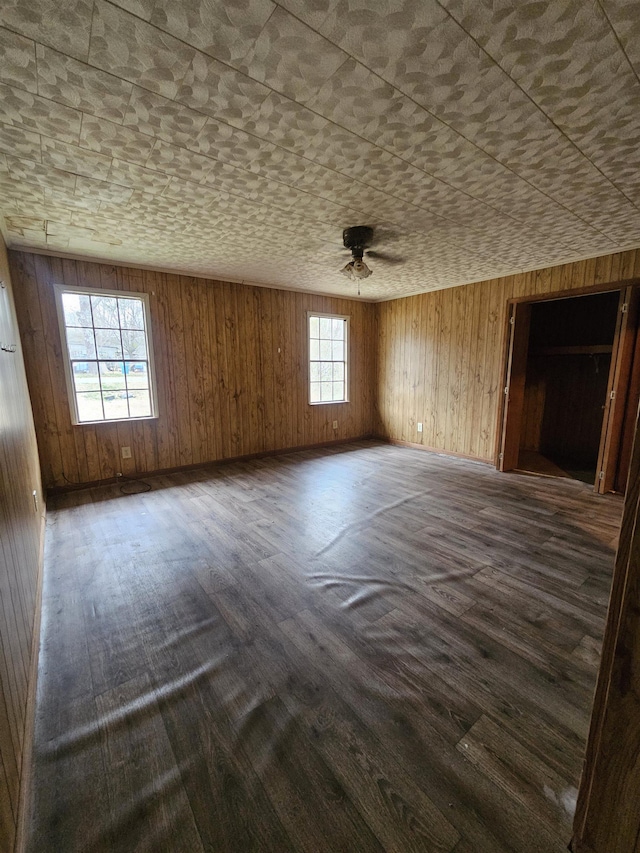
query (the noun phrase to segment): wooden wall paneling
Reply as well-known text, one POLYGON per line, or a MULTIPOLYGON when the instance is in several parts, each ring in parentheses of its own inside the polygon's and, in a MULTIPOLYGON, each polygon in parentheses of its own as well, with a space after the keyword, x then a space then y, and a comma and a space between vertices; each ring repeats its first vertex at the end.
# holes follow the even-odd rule
POLYGON ((195 309, 200 320, 200 328, 202 357, 201 372, 201 390, 203 410, 204 450, 205 459, 215 458, 215 426, 213 402, 213 369, 212 348, 208 310, 208 288, 204 282, 198 282, 197 298, 195 309))
MULTIPOLYGON (((14 306, 12 283, 4 244, 0 236, 0 341, 7 347, 16 345, 15 351, 0 350, 0 851, 12 851, 22 812, 21 783, 25 779, 32 732, 32 708, 34 663, 37 652, 38 601, 44 514, 44 497, 42 491, 38 453, 23 358, 14 306), (31 495, 34 489, 38 500, 38 512, 31 495)), ((23 264, 17 270, 16 281, 19 289, 23 281, 35 298, 27 317, 26 347, 40 355, 45 348, 35 344, 36 330, 43 327, 33 265, 23 264)), ((53 454, 59 447, 56 436, 51 437, 53 454)), ((42 394, 37 396, 38 405, 44 406, 42 394)))
POLYGON ((55 415, 56 429, 60 444, 64 469, 60 473, 65 479, 72 483, 80 482, 80 476, 75 441, 73 433, 64 373, 55 370, 55 364, 59 363, 62 353, 62 346, 53 289, 54 284, 63 281, 62 261, 56 257, 49 265, 41 256, 36 256, 35 261, 36 275, 43 322, 43 328, 49 378, 52 390, 51 398, 55 415))
POLYGON ((174 406, 171 331, 170 325, 171 319, 167 278, 166 274, 155 274, 148 271, 145 276, 145 291, 151 293, 151 320, 153 329, 154 358, 158 380, 157 385, 159 416, 157 432, 158 444, 158 462, 161 470, 179 466, 177 419, 177 414, 174 406))
POLYGON ((251 385, 249 398, 252 421, 252 433, 254 452, 263 452, 265 448, 264 439, 265 431, 264 408, 264 379, 263 370, 264 366, 262 341, 263 329, 261 322, 261 308, 260 289, 255 286, 244 291, 245 300, 244 313, 247 319, 248 329, 247 337, 244 342, 244 355, 245 363, 250 366, 251 385))
POLYGON ((212 458, 225 458, 225 431, 221 428, 225 421, 225 413, 222 408, 225 404, 223 387, 226 367, 223 363, 222 356, 219 352, 219 332, 218 327, 219 319, 217 307, 217 297, 218 286, 216 282, 207 289, 207 300, 209 333, 211 349, 211 404, 212 408, 210 425, 213 430, 210 440, 210 444, 214 454, 212 458))
POLYGON ((185 349, 185 376, 183 380, 187 386, 189 405, 190 443, 192 450, 191 463, 206 461, 208 457, 207 451, 206 420, 208 413, 208 407, 205 400, 203 386, 203 377, 204 365, 209 362, 209 354, 203 351, 201 329, 203 324, 199 311, 199 291, 203 284, 198 279, 186 277, 180 278, 184 284, 182 295, 185 349))
POLYGON ((75 482, 113 477, 117 471, 130 474, 189 465, 231 457, 370 434, 373 430, 373 405, 370 387, 375 349, 375 307, 365 303, 272 290, 77 261, 64 261, 17 252, 11 253, 17 270, 31 263, 36 271, 34 287, 24 289, 20 311, 26 330, 36 307, 41 313, 38 334, 45 341, 42 350, 30 353, 29 370, 42 403, 36 421, 45 438, 58 444, 56 452, 50 452, 46 440, 42 457, 48 486, 61 487, 67 483, 62 475, 75 482), (152 421, 71 426, 52 283, 61 279, 91 287, 149 293, 158 386, 159 417, 152 421), (352 400, 347 404, 308 406, 306 310, 311 309, 351 315, 350 363, 352 400), (131 460, 121 459, 121 446, 131 446, 131 460), (332 420, 338 420, 338 431, 332 429, 332 420))
POLYGON ((231 409, 233 391, 231 387, 230 367, 227 343, 227 318, 225 304, 225 291, 223 282, 216 282, 215 291, 215 308, 217 336, 216 341, 216 357, 218 361, 220 377, 220 402, 221 424, 220 435, 222 443, 222 460, 233 455, 233 445, 231 409))
POLYGON ((182 415, 176 420, 177 448, 177 465, 188 465, 193 463, 193 458, 191 444, 191 430, 189 416, 189 397, 185 348, 185 334, 182 303, 183 299, 182 291, 184 286, 183 277, 175 275, 167 275, 167 284, 170 334, 170 370, 172 377, 172 403, 182 415))
MULTIPOLYGON (((264 449, 276 447, 275 402, 274 372, 273 367, 276 361, 277 344, 272 316, 272 303, 273 291, 269 289, 262 289, 259 302, 260 306, 261 348, 261 356, 263 376, 264 420, 264 449)), ((305 411, 305 419, 309 418, 311 412, 305 411)))
POLYGON ((572 846, 574 853, 637 853, 640 836, 640 813, 637 806, 640 789, 640 765, 637 758, 640 748, 640 516, 640 434, 637 422, 619 544, 615 565, 602 653, 584 765, 574 822, 574 835, 572 846))
POLYGON ((50 382, 42 379, 48 375, 48 360, 45 343, 44 326, 38 291, 34 255, 19 256, 17 263, 13 265, 12 274, 16 283, 15 292, 16 308, 21 320, 22 341, 33 412, 39 427, 39 447, 44 481, 50 482, 57 478, 62 467, 62 453, 57 430, 52 386, 50 382))
POLYGON ((463 454, 489 461, 495 458, 502 382, 503 334, 504 313, 508 299, 540 298, 548 294, 613 287, 640 274, 639 252, 631 251, 527 273, 378 304, 376 308, 379 327, 376 388, 378 392, 379 428, 383 436, 396 440, 410 440, 430 447, 463 454), (423 316, 427 320, 416 324, 424 338, 417 347, 409 345, 406 336, 407 323, 423 316), (409 435, 410 421, 421 421, 425 424, 422 436, 409 435), (465 306, 464 319, 457 311, 458 298, 465 306), (459 403, 450 405, 457 395, 459 403), (477 298, 477 316, 474 302, 477 298))

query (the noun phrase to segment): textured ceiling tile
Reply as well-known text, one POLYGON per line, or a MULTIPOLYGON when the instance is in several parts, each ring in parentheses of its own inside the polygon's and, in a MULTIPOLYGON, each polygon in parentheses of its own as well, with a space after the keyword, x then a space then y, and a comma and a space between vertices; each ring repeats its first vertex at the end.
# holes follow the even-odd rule
POLYGON ((81 197, 89 196, 92 198, 113 203, 124 204, 130 199, 133 193, 133 189, 129 187, 123 186, 104 180, 97 180, 92 177, 83 176, 79 175, 76 180, 75 195, 81 197))
POLYGON ((640 17, 637 0, 600 0, 600 4, 621 43, 625 53, 633 65, 636 73, 640 75, 640 17))
POLYGON ((354 59, 349 59, 334 74, 308 103, 309 108, 338 124, 360 135, 366 136, 367 126, 371 124, 377 124, 379 114, 384 111, 389 101, 396 97, 393 87, 354 59))
POLYGON ((340 0, 279 0, 279 5, 285 8, 296 17, 316 30, 321 31, 322 26, 329 14, 338 4, 340 0))
POLYGON ((79 59, 86 60, 88 51, 92 12, 92 2, 87 0, 14 0, 4 0, 0 5, 0 25, 55 48, 79 59))
POLYGON ((39 185, 29 182, 25 182, 5 172, 0 171, 0 191, 3 201, 3 210, 6 212, 11 210, 14 206, 17 211, 20 204, 30 204, 41 209, 44 205, 45 195, 45 188, 39 185))
POLYGON ((62 189, 58 189, 54 187, 45 187, 44 192, 45 200, 47 204, 52 204, 70 211, 81 211, 86 214, 98 211, 101 203, 99 199, 87 196, 81 197, 75 195, 62 189))
POLYGON ((347 58, 346 54, 330 42, 295 18, 283 9, 277 7, 260 34, 253 48, 238 67, 251 76, 267 84, 275 90, 300 102, 308 101, 347 58))
POLYGON ((95 9, 90 43, 89 62, 95 66, 168 98, 174 98, 194 56, 194 50, 137 18, 111 5, 103 0, 95 0, 95 9))
POLYGON ((195 141, 190 147, 197 152, 232 164, 241 168, 247 168, 257 158, 268 154, 276 150, 276 146, 258 139, 221 122, 210 118, 195 141))
POLYGON ((213 117, 235 124, 241 123, 252 115, 269 94, 271 90, 267 87, 236 70, 202 53, 196 53, 177 94, 176 100, 213 117))
POLYGON ((171 178, 166 174, 113 158, 107 180, 114 183, 133 188, 138 188, 146 192, 156 192, 161 193, 167 186, 171 178))
POLYGON ((112 0, 113 5, 117 6, 146 21, 150 20, 155 4, 155 0, 112 0))
MULTIPOLYGON (((321 32, 351 55, 360 59, 369 67, 392 70, 410 68, 412 60, 416 55, 421 56, 427 48, 432 55, 436 56, 443 51, 438 36, 438 26, 447 19, 447 14, 435 0, 386 0, 369 4, 364 12, 361 3, 353 0, 341 0, 335 4, 320 28, 321 32)), ((392 78, 383 74, 387 80, 392 78)))
POLYGON ((232 123, 252 134, 298 154, 308 156, 309 146, 312 139, 330 124, 327 120, 293 100, 275 92, 271 92, 254 113, 245 121, 232 123))
POLYGON ((269 203, 277 207, 288 209, 294 204, 299 194, 295 189, 269 180, 249 171, 242 170, 220 161, 209 161, 212 166, 208 172, 204 182, 207 186, 212 187, 218 191, 237 195, 250 200, 261 202, 268 199, 269 203))
POLYGON ((132 84, 108 73, 98 70, 43 45, 37 45, 38 78, 38 94, 53 101, 73 107, 87 113, 102 117, 118 123, 122 123, 133 87, 132 84))
POLYGON ((213 167, 214 161, 206 157, 179 147, 170 145, 158 139, 147 162, 147 167, 174 176, 197 183, 204 179, 208 173, 213 167))
POLYGON ((121 126, 104 119, 85 115, 83 117, 80 138, 80 146, 96 152, 142 166, 146 164, 154 145, 155 140, 128 127, 121 126))
POLYGON ((73 194, 75 189, 76 175, 63 170, 59 170, 44 164, 11 156, 7 156, 7 166, 12 180, 27 183, 32 183, 44 188, 48 188, 73 194))
POLYGON ((28 131, 21 128, 8 125, 0 124, 0 151, 20 157, 37 161, 41 161, 41 138, 39 134, 28 131))
POLYGON ((168 142, 180 145, 188 145, 195 140, 207 121, 207 117, 170 100, 137 87, 134 87, 124 121, 124 125, 132 127, 144 134, 155 136, 168 142))
POLYGON ((51 167, 79 175, 84 175, 105 180, 111 165, 111 157, 86 150, 82 148, 45 137, 42 141, 42 163, 51 167))
POLYGON ((186 203, 195 207, 203 207, 215 203, 217 195, 215 191, 209 187, 193 183, 189 181, 178 177, 173 177, 163 195, 163 198, 172 198, 186 203))
POLYGON ((151 23, 199 49, 229 64, 235 64, 246 55, 276 7, 272 0, 227 0, 223 3, 214 3, 209 0, 156 0, 151 18, 151 23))
POLYGON ((28 92, 0 83, 0 122, 27 130, 40 133, 65 142, 77 142, 79 136, 82 113, 55 103, 28 92))
POLYGON ((0 81, 37 94, 36 60, 35 55, 35 43, 29 39, 0 27, 0 56, 2 60, 0 67, 0 81))
POLYGON ((552 5, 526 3, 492 14, 492 4, 449 0, 448 5, 453 14, 491 56, 552 120, 608 175, 615 179, 621 163, 626 161, 634 167, 640 166, 637 140, 640 133, 638 110, 640 103, 640 84, 626 58, 617 48, 616 38, 598 3, 573 1, 552 5), (532 58, 539 57, 534 67, 532 58))

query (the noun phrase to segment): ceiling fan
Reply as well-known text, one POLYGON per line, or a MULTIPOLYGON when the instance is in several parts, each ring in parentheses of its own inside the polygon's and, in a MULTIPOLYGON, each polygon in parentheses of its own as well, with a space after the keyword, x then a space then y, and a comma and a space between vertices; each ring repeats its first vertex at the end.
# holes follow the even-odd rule
POLYGON ((343 230, 343 247, 351 252, 351 260, 339 271, 351 279, 361 279, 369 277, 373 272, 367 265, 363 259, 364 253, 369 258, 392 264, 402 263, 403 259, 370 249, 374 239, 374 231, 372 227, 366 226, 352 226, 343 230))

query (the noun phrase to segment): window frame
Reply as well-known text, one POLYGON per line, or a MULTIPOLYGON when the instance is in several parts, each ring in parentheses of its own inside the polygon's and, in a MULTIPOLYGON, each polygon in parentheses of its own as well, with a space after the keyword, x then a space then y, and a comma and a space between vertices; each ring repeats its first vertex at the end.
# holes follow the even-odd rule
MULTIPOLYGON (((153 420, 159 418, 154 349, 150 311, 149 293, 69 285, 55 283, 54 287, 56 308, 61 341, 61 350, 72 425, 78 426, 125 423, 153 420), (113 418, 87 421, 79 419, 78 409, 69 348, 62 297, 66 293, 75 293, 88 296, 110 296, 122 298, 133 298, 142 302, 144 316, 149 380, 149 390, 151 414, 147 415, 113 418)), ((94 359, 99 363, 106 359, 94 359)), ((90 327, 95 330, 95 326, 90 327)))
POLYGON ((350 379, 349 375, 350 369, 350 315, 343 315, 310 310, 307 311, 306 334, 307 394, 308 398, 308 405, 314 406, 323 405, 342 405, 350 402, 350 379), (310 343, 311 339, 310 330, 310 322, 312 317, 314 318, 337 319, 345 321, 344 354, 344 399, 340 400, 311 401, 311 360, 310 343))

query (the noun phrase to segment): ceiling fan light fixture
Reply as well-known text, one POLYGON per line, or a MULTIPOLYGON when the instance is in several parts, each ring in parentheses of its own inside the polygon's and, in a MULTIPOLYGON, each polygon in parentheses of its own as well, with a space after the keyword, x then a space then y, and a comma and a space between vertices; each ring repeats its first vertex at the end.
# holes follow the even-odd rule
POLYGON ((352 279, 368 278, 372 274, 372 270, 368 267, 364 261, 360 259, 355 259, 344 265, 346 266, 339 271, 344 275, 352 279))

